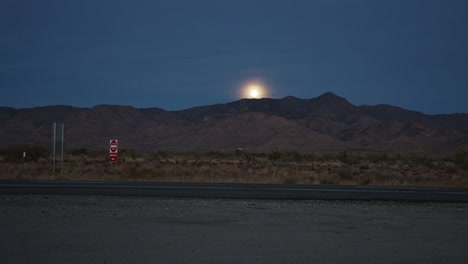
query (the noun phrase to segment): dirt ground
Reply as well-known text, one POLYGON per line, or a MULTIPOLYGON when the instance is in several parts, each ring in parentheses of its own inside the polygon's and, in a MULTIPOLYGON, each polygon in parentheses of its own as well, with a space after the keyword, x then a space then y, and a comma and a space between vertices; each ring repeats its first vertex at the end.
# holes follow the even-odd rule
POLYGON ((256 200, 216 199, 184 199, 94 196, 0 196, 0 263, 7 263, 468 263, 468 204, 444 203, 409 203, 387 202, 256 200))

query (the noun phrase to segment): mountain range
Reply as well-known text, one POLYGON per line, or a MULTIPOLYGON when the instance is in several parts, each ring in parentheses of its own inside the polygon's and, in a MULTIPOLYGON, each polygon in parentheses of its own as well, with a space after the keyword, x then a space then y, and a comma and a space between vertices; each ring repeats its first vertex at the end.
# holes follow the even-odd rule
POLYGON ((28 144, 50 146, 52 142, 52 123, 57 122, 65 124, 66 149, 80 148, 101 149, 108 148, 109 139, 119 139, 119 147, 152 150, 164 149, 174 151, 233 151, 240 147, 250 151, 293 150, 304 152, 322 152, 348 150, 353 151, 385 151, 407 153, 448 154, 468 149, 468 113, 429 115, 389 105, 369 105, 355 106, 345 99, 330 92, 315 98, 303 99, 290 96, 280 99, 243 99, 224 104, 209 105, 177 111, 168 111, 158 108, 147 108, 141 109, 128 106, 108 105, 100 105, 90 108, 81 108, 69 106, 50 106, 18 109, 0 106, 0 149, 11 145, 28 144))

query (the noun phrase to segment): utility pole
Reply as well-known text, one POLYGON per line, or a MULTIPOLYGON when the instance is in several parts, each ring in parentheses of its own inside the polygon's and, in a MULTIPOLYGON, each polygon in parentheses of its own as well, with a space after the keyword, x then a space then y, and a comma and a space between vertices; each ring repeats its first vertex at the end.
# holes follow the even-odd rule
POLYGON ((56 167, 56 131, 57 125, 54 121, 53 126, 53 175, 55 175, 56 167))
POLYGON ((58 125, 54 121, 53 126, 53 175, 55 175, 56 169, 56 162, 57 154, 60 154, 61 163, 60 164, 61 168, 59 173, 63 174, 64 160, 64 123, 62 123, 58 125))

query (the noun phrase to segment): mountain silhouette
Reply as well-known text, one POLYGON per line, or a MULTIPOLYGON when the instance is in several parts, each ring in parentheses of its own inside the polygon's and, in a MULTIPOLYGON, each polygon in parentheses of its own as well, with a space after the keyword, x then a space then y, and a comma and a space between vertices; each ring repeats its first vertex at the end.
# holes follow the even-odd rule
POLYGON ((468 114, 429 115, 389 105, 371 105, 355 106, 344 98, 329 92, 315 98, 305 99, 290 96, 280 99, 243 99, 224 104, 203 106, 177 111, 168 111, 158 108, 139 109, 130 106, 100 105, 90 108, 80 108, 69 106, 51 106, 20 109, 0 107, 0 148, 16 144, 30 144, 50 146, 52 139, 51 127, 53 122, 65 122, 66 142, 66 149, 80 148, 103 149, 108 148, 109 138, 119 138, 119 147, 152 150, 165 149, 175 151, 232 151, 238 148, 248 149, 252 151, 269 151, 276 149, 316 152, 349 150, 356 151, 386 151, 408 153, 441 154, 450 154, 462 149, 468 149, 468 114))

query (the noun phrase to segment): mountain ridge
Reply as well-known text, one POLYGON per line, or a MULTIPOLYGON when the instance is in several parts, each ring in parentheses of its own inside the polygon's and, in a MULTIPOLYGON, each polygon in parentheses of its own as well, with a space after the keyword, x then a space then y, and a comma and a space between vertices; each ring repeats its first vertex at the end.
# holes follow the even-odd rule
POLYGON ((201 106, 175 111, 168 111, 157 107, 145 108, 103 104, 88 108, 59 105, 17 109, 8 107, 0 107, 0 147, 16 144, 30 144, 51 145, 51 126, 53 122, 64 122, 66 127, 66 148, 107 148, 108 139, 119 138, 123 148, 135 148, 152 150, 163 149, 178 151, 230 151, 237 148, 244 148, 253 151, 269 151, 273 149, 284 149, 313 152, 349 150, 408 152, 414 153, 445 154, 468 148, 468 114, 463 113, 432 115, 384 104, 355 106, 344 98, 329 92, 314 98, 306 99, 289 96, 279 99, 242 99, 228 103, 201 106))

